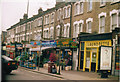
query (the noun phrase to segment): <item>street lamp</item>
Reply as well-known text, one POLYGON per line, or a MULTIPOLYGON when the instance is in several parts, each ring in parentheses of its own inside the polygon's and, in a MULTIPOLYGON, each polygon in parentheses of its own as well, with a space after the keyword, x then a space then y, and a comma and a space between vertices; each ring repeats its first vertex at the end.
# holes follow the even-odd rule
POLYGON ((42 44, 42 40, 40 40, 40 50, 38 63, 38 70, 39 72, 40 61, 40 57, 42 52, 41 51, 42 44))
POLYGON ((27 24, 28 15, 29 5, 29 0, 28 0, 27 7, 27 15, 26 13, 27 16, 25 20, 26 20, 25 33, 25 38, 24 49, 25 49, 24 52, 26 55, 26 36, 27 24))

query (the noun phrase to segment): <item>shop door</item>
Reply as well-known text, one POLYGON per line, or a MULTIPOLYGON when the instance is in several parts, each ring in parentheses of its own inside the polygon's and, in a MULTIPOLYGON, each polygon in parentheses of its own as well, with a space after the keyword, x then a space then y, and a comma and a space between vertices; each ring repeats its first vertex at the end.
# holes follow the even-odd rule
POLYGON ((94 71, 95 73, 96 67, 96 61, 97 49, 92 50, 92 51, 91 55, 92 53, 91 58, 91 71, 94 71))
POLYGON ((84 53, 85 52, 81 51, 80 63, 80 69, 83 69, 83 65, 84 57, 84 53))

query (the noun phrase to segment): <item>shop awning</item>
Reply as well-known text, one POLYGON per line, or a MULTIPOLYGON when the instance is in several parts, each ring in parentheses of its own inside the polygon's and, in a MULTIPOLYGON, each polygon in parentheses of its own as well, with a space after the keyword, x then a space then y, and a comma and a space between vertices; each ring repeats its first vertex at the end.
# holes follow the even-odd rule
MULTIPOLYGON (((40 51, 40 47, 36 48, 30 48, 30 51, 40 51)), ((49 49, 50 48, 55 48, 53 47, 42 47, 41 50, 49 49)))

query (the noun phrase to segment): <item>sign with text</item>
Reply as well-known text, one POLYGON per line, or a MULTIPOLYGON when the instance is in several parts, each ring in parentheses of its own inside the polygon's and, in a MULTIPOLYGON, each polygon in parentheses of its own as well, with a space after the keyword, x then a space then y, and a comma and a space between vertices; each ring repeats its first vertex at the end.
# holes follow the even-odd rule
POLYGON ((75 39, 70 38, 68 39, 61 39, 56 41, 57 43, 57 47, 60 47, 61 44, 61 47, 66 47, 77 48, 78 47, 75 39))
POLYGON ((42 41, 42 47, 56 47, 56 45, 57 45, 55 40, 51 40, 49 41, 42 41))
POLYGON ((22 49, 22 47, 23 49, 22 44, 16 44, 16 48, 18 49, 22 49))
POLYGON ((86 47, 93 47, 93 46, 95 47, 104 46, 102 45, 107 46, 111 46, 111 40, 103 40, 101 41, 86 41, 86 47))
POLYGON ((31 42, 31 46, 35 48, 36 47, 40 47, 38 46, 42 45, 42 47, 56 47, 57 44, 55 40, 52 40, 48 41, 43 41, 39 42, 41 41, 31 42))
POLYGON ((10 50, 13 50, 14 52, 15 48, 15 44, 11 44, 10 46, 10 50))
POLYGON ((101 45, 100 52, 101 50, 100 55, 100 70, 111 70, 111 63, 112 51, 112 47, 102 46, 101 45))

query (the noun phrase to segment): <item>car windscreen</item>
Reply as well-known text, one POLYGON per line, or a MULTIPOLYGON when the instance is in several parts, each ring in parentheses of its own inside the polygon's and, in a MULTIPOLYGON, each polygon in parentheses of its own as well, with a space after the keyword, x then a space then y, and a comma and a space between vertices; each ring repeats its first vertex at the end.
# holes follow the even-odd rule
POLYGON ((4 58, 6 60, 14 60, 6 56, 2 56, 2 58, 4 58))

